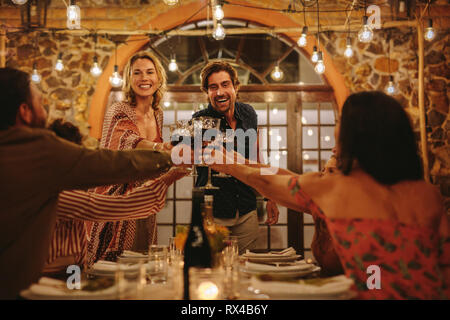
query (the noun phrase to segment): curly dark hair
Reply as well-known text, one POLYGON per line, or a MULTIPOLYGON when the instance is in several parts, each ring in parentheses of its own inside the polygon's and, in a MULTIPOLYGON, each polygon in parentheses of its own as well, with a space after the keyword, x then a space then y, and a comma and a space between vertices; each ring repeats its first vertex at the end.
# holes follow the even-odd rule
POLYGON ((423 179, 423 168, 413 130, 408 116, 398 101, 382 92, 376 91, 370 91, 351 94, 345 102, 342 109, 338 142, 337 167, 346 175, 351 173, 355 159, 361 168, 381 184, 390 185, 406 180, 418 180, 423 179))
POLYGON ((62 138, 77 144, 81 146, 82 140, 82 136, 78 128, 70 122, 64 120, 59 118, 55 120, 49 125, 48 129, 52 130, 58 136, 62 138))
POLYGON ((239 81, 237 72, 229 62, 223 61, 212 61, 203 68, 201 72, 201 90, 206 93, 208 92, 208 80, 210 75, 217 72, 224 71, 228 73, 232 82, 234 87, 238 90, 240 85, 240 81, 239 81))

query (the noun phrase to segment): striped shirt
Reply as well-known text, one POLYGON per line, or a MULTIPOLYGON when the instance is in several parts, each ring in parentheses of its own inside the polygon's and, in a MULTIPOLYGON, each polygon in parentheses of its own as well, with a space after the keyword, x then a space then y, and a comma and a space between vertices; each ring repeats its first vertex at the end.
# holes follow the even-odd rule
POLYGON ((89 238, 86 221, 96 222, 115 221, 147 218, 150 214, 155 214, 163 208, 165 203, 165 194, 167 190, 167 185, 159 179, 148 181, 141 186, 124 195, 103 195, 92 192, 75 190, 73 191, 64 191, 59 194, 57 209, 57 219, 55 228, 50 246, 49 253, 45 270, 48 272, 53 271, 51 263, 60 257, 73 256, 79 265, 84 265, 87 251, 87 245, 89 238))

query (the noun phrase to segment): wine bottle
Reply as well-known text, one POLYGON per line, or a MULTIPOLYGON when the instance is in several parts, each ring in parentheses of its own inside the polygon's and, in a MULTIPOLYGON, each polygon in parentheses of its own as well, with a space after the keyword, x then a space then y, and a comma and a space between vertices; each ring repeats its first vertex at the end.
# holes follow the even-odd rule
POLYGON ((189 299, 189 268, 192 267, 208 268, 212 267, 212 257, 210 244, 205 231, 203 222, 202 211, 202 206, 204 199, 204 192, 200 189, 194 188, 192 192, 192 212, 191 223, 184 248, 184 299, 189 299))

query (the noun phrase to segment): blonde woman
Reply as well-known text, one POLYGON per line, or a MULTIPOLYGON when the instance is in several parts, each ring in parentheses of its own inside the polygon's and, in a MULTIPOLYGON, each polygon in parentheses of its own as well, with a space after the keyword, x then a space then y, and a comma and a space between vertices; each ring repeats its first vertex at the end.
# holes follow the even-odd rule
MULTIPOLYGON (((109 149, 122 150, 140 148, 150 148, 154 150, 171 150, 171 143, 164 143, 162 139, 163 111, 159 105, 166 89, 166 74, 161 62, 151 52, 142 51, 133 55, 129 60, 124 70, 124 81, 123 90, 125 94, 124 101, 114 103, 107 111, 105 115, 100 147, 109 149)), ((156 243, 156 218, 155 214, 163 208, 168 186, 185 175, 186 171, 178 169, 169 172, 150 182, 150 187, 155 189, 159 195, 156 208, 153 215, 144 220, 127 220, 116 222, 95 222, 87 228, 90 238, 88 249, 88 263, 90 264, 99 259, 113 260, 124 250, 132 249, 134 243, 141 243, 144 236, 144 245, 156 243), (135 233, 141 238, 135 240, 135 233)), ((126 184, 101 187, 96 189, 97 193, 113 195, 123 195, 144 183, 135 181, 126 184)))

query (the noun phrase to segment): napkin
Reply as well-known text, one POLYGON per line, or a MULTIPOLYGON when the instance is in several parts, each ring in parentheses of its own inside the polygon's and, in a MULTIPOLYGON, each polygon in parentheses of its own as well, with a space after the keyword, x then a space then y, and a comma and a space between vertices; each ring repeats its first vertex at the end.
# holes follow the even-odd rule
POLYGON ((307 270, 311 269, 315 267, 313 264, 308 264, 303 260, 291 265, 282 265, 278 266, 256 263, 248 262, 248 260, 245 264, 245 268, 250 271, 269 272, 281 272, 298 271, 307 270))
POLYGON ((126 250, 124 250, 121 256, 124 257, 147 257, 148 255, 137 252, 126 250))
POLYGON ((295 256, 296 252, 294 248, 290 247, 280 251, 272 251, 268 253, 258 253, 250 252, 248 249, 247 251, 244 255, 244 257, 248 257, 248 258, 252 257, 259 258, 265 258, 282 257, 286 257, 295 256))
POLYGON ((343 275, 333 277, 307 280, 301 280, 294 282, 270 281, 262 281, 253 276, 251 280, 251 284, 254 289, 257 289, 266 294, 276 296, 287 297, 285 296, 301 295, 313 297, 314 296, 320 296, 322 297, 339 295, 348 292, 353 284, 353 280, 350 279, 343 275), (318 281, 318 283, 314 283, 314 281, 318 281))

